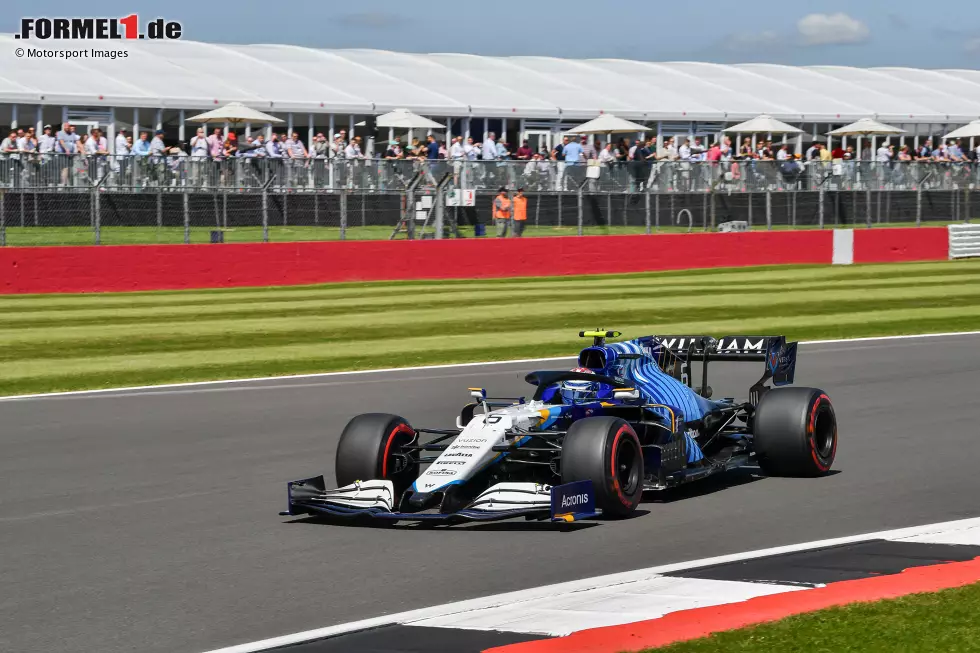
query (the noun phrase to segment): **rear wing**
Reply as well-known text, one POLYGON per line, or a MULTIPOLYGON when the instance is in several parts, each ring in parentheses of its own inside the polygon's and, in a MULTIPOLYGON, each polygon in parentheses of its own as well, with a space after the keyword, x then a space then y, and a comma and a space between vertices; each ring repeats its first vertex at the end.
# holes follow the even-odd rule
POLYGON ((648 336, 653 354, 657 357, 662 367, 675 361, 684 363, 717 361, 742 362, 764 362, 766 366, 760 385, 771 378, 776 386, 792 384, 794 380, 797 350, 797 342, 787 343, 785 336, 743 335, 728 335, 716 340, 712 336, 698 335, 656 335, 648 336))

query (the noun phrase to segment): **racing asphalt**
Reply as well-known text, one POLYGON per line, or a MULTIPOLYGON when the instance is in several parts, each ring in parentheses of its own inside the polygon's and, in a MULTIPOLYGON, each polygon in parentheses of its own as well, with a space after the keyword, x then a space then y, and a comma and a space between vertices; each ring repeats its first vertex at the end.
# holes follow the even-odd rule
MULTIPOLYGON (((378 409, 402 414, 418 426, 449 426, 467 397, 466 386, 485 385, 492 396, 526 393, 522 377, 534 364, 434 369, 0 401, 0 651, 194 652, 436 604, 584 577, 754 549, 978 515, 980 440, 976 418, 980 335, 937 338, 803 345, 796 383, 823 387, 834 401, 842 434, 834 475, 817 479, 764 479, 746 471, 645 500, 637 517, 623 522, 599 522, 562 533, 547 525, 518 522, 435 530, 338 527, 281 517, 286 481, 325 472, 331 479, 335 444, 344 423, 356 413, 378 409)), ((743 363, 715 367, 715 396, 740 395, 761 372, 761 364, 743 363)), ((541 364, 558 370, 572 363, 541 364)))

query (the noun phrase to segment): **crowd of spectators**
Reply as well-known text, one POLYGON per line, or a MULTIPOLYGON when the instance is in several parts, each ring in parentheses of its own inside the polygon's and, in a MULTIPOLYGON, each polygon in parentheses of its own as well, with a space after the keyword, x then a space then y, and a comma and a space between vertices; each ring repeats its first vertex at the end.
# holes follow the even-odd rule
MULTIPOLYGON (((594 163, 627 170, 633 189, 643 190, 659 180, 687 191, 702 181, 720 180, 733 182, 767 169, 787 183, 795 183, 811 162, 854 164, 874 161, 894 182, 900 175, 889 172, 902 162, 975 163, 980 152, 962 141, 924 141, 919 147, 893 143, 884 138, 874 152, 867 137, 859 153, 854 144, 830 148, 816 141, 802 154, 787 144, 745 137, 739 146, 726 135, 708 145, 700 137, 668 136, 661 140, 621 138, 609 143, 596 136, 565 136, 554 147, 533 149, 527 139, 515 147, 490 131, 481 142, 471 137, 453 136, 448 144, 430 135, 422 139, 383 141, 369 152, 360 135, 349 138, 345 129, 328 136, 319 131, 307 148, 298 131, 241 135, 215 126, 208 135, 206 128, 198 128, 191 140, 167 143, 164 130, 141 130, 136 137, 124 128, 117 131, 112 150, 100 128, 78 135, 74 126, 67 122, 56 129, 46 124, 38 135, 33 127, 13 130, 0 143, 0 186, 47 186, 97 183, 104 175, 130 176, 142 184, 241 185, 241 166, 227 165, 234 160, 263 160, 263 175, 274 173, 282 184, 321 187, 325 181, 323 168, 310 165, 315 160, 454 161, 457 176, 462 162, 515 162, 524 166, 520 173, 529 189, 569 190, 585 178, 584 165, 594 163)), ((501 180, 491 167, 481 166, 478 182, 492 188, 501 180)), ((347 184, 355 183, 354 177, 346 175, 347 184)))

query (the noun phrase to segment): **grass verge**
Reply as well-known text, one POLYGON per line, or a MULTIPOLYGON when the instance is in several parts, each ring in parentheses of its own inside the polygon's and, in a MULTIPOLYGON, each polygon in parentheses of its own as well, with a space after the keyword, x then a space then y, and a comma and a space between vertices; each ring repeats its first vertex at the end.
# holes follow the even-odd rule
MULTIPOLYGON (((94 230, 88 225, 74 227, 34 227, 7 226, 5 230, 6 244, 10 246, 33 246, 94 245, 94 230)), ((128 227, 107 226, 100 228, 100 245, 153 244, 183 244, 185 235, 183 227, 165 226, 128 227)), ((340 239, 339 225, 321 226, 272 226, 268 230, 270 242, 334 241, 340 239)), ((193 244, 209 243, 212 229, 223 231, 225 243, 242 243, 263 242, 263 229, 259 226, 243 226, 220 229, 216 227, 194 226, 189 229, 189 242, 193 244)), ((387 240, 391 235, 394 226, 369 225, 347 227, 345 234, 346 240, 387 240)), ((583 227, 583 235, 639 235, 647 232, 643 224, 604 226, 588 224, 583 227)), ((578 232, 577 226, 539 226, 529 225, 523 234, 528 237, 575 236, 578 232)), ((651 230, 657 234, 685 233, 689 230, 687 226, 665 225, 652 225, 651 230)), ((803 229, 819 229, 818 224, 800 224, 793 227, 786 225, 773 225, 772 230, 803 229)), ((893 222, 889 223, 875 223, 873 227, 915 227, 915 222, 893 222)), ((465 226, 460 228, 465 237, 473 237, 473 226, 465 226)), ((923 226, 946 226, 946 221, 926 221, 923 226)), ((488 237, 494 237, 494 225, 485 225, 488 237)), ((693 232, 704 232, 704 225, 693 225, 693 232)), ((765 224, 753 226, 753 230, 766 230, 765 224)), ((858 223, 853 228, 866 228, 865 224, 858 223)))
POLYGON ((708 637, 645 651, 644 653, 850 653, 892 653, 898 651, 941 651, 945 653, 980 651, 980 583, 964 587, 870 603, 859 603, 791 617, 769 624, 715 634, 708 637))
POLYGON ((619 328, 628 338, 651 333, 774 333, 797 339, 839 338, 980 329, 980 260, 915 264, 835 267, 788 267, 517 279, 350 283, 315 286, 71 295, 0 296, 0 395, 246 377, 574 354, 580 344, 575 333, 585 327, 619 328))

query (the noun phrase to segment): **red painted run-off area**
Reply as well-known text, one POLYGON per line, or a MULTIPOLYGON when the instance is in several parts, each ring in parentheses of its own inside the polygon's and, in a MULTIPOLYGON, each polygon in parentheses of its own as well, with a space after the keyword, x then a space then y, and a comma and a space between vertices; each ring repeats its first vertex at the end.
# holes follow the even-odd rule
MULTIPOLYGON (((0 293, 64 293, 311 284, 348 281, 545 276, 787 264, 830 264, 833 253, 831 230, 653 235, 421 241, 390 241, 134 246, 0 248, 0 293)), ((879 229, 855 233, 855 262, 937 259, 947 258, 945 229, 879 229)))

